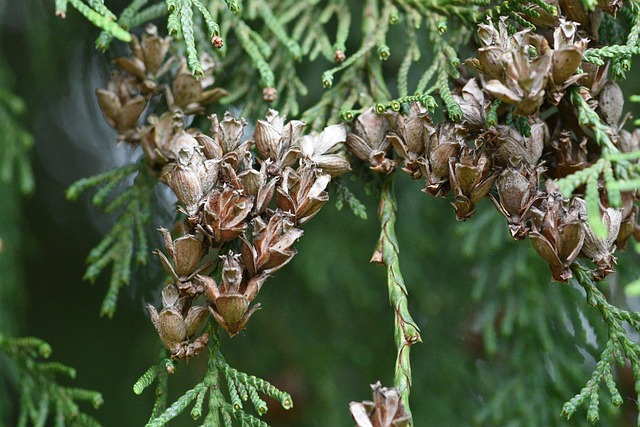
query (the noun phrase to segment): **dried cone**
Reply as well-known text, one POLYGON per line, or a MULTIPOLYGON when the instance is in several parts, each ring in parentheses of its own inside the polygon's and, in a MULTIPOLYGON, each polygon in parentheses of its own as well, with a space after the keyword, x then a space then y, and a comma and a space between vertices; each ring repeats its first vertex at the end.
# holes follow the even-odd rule
MULTIPOLYGON (((602 219, 607 235, 603 238, 596 236, 590 224, 584 223, 585 233, 584 244, 582 248, 582 253, 596 264, 597 268, 595 274, 596 280, 603 280, 609 273, 613 272, 613 266, 616 262, 616 258, 612 255, 616 250, 615 243, 620 230, 622 219, 622 209, 606 208, 602 214, 602 219)), ((573 202, 582 215, 586 217, 586 201, 579 198, 574 198, 573 202)))
POLYGON ((204 218, 202 226, 205 231, 211 240, 214 247, 218 247, 222 243, 231 241, 240 235, 247 228, 246 219, 253 207, 253 202, 250 196, 244 195, 230 186, 224 185, 222 189, 215 189, 210 192, 203 206, 204 218))
POLYGON ((285 124, 286 116, 280 116, 277 111, 270 109, 267 114, 266 120, 258 120, 253 135, 253 140, 260 155, 263 160, 269 159, 273 162, 271 167, 268 172, 273 175, 277 175, 284 167, 292 165, 296 160, 300 152, 296 145, 297 141, 301 134, 304 123, 300 121, 294 120, 285 124))
POLYGON ((254 224, 254 229, 260 230, 254 234, 253 244, 245 241, 243 245, 242 258, 248 272, 251 277, 261 275, 271 275, 288 263, 296 253, 296 251, 293 245, 302 235, 303 231, 294 227, 293 218, 290 214, 280 211, 276 211, 267 224, 260 224, 258 218, 254 224))
POLYGON ((425 107, 418 103, 412 103, 410 107, 410 115, 399 114, 387 115, 393 131, 386 136, 388 140, 398 154, 403 160, 403 170, 411 175, 412 179, 419 179, 422 175, 423 164, 424 160, 423 157, 429 140, 435 132, 432 121, 425 107))
POLYGON ((389 131, 389 125, 387 120, 384 115, 380 115, 374 112, 373 108, 369 108, 355 119, 351 126, 352 130, 347 136, 346 143, 352 153, 361 160, 369 162, 372 170, 384 173, 391 173, 395 166, 394 162, 386 157, 390 147, 390 143, 386 136, 389 131))
POLYGON ((330 175, 326 174, 321 174, 313 167, 309 165, 301 166, 296 172, 290 168, 286 168, 283 173, 281 185, 277 189, 277 204, 279 208, 294 215, 297 224, 303 224, 315 216, 323 205, 327 202, 329 198, 328 194, 325 190, 331 179, 330 175))
POLYGON ((351 170, 349 163, 344 152, 340 150, 346 139, 346 132, 344 126, 341 124, 328 126, 320 133, 314 133, 302 137, 300 141, 300 153, 304 161, 311 163, 333 178, 342 175, 351 170))
MULTIPOLYGON (((164 345, 171 353, 171 358, 186 358, 194 356, 203 348, 201 345, 190 345, 189 340, 205 322, 208 316, 207 309, 201 306, 193 306, 188 308, 185 313, 184 301, 180 297, 178 289, 171 283, 164 288, 162 293, 163 303, 163 308, 159 314, 153 305, 146 305, 152 321, 164 345)), ((205 334, 198 339, 201 344, 203 340, 208 341, 208 334, 205 334)))
POLYGON ((166 271, 173 276, 175 280, 182 281, 189 280, 191 275, 195 272, 198 265, 205 253, 205 248, 201 241, 194 235, 188 234, 181 237, 173 241, 170 234, 167 229, 161 228, 158 230, 162 233, 164 240, 164 246, 167 253, 173 262, 173 268, 165 255, 158 251, 154 252, 160 256, 161 260, 166 271))
POLYGON ((567 282, 572 276, 570 267, 581 251, 585 238, 585 231, 580 210, 574 203, 567 210, 563 205, 561 194, 550 194, 547 201, 547 209, 539 224, 534 223, 533 228, 529 235, 535 250, 550 266, 554 281, 567 282))
POLYGON ((196 278, 204 287, 206 296, 212 304, 209 308, 216 321, 232 336, 236 335, 240 330, 244 329, 246 324, 250 317, 261 305, 257 304, 249 308, 250 303, 257 292, 248 297, 246 291, 248 286, 243 274, 243 266, 240 262, 240 255, 236 255, 231 252, 227 255, 220 258, 223 260, 222 277, 222 283, 218 286, 213 279, 207 276, 198 275, 196 278))
POLYGON ((436 197, 443 197, 450 191, 449 174, 449 163, 451 158, 457 157, 460 151, 465 145, 461 128, 456 124, 449 122, 441 122, 436 127, 436 132, 432 134, 426 149, 427 157, 424 166, 423 176, 426 178, 426 188, 422 190, 436 197))
POLYGON ((471 217, 475 211, 475 204, 488 193, 497 177, 493 170, 490 159, 484 151, 479 152, 466 146, 460 154, 459 159, 451 158, 449 163, 451 188, 455 198, 452 204, 455 208, 457 220, 465 220, 471 217))
POLYGON ((411 418, 409 414, 405 410, 404 406, 400 400, 400 396, 397 389, 382 387, 379 381, 371 386, 373 394, 373 401, 355 402, 350 403, 349 408, 353 418, 358 427, 407 427, 411 418))
POLYGON ((538 186, 539 169, 521 166, 520 168, 516 168, 512 167, 505 169, 497 179, 496 184, 499 200, 492 195, 488 195, 498 210, 507 220, 510 232, 514 239, 519 240, 526 238, 530 230, 527 224, 531 216, 532 209, 536 203, 540 202, 544 198, 544 194, 539 191, 538 186))
POLYGON ((163 169, 160 180, 166 184, 173 190, 179 201, 184 204, 188 215, 193 216, 198 209, 199 203, 214 186, 217 180, 218 174, 218 160, 207 160, 197 151, 191 155, 185 150, 181 150, 178 158, 176 162, 167 164, 163 169))
POLYGON ((114 74, 106 89, 96 89, 96 93, 97 99, 106 121, 112 127, 119 133, 119 138, 125 139, 128 133, 134 129, 147 104, 147 98, 139 94, 139 88, 135 83, 133 78, 122 74, 114 74))

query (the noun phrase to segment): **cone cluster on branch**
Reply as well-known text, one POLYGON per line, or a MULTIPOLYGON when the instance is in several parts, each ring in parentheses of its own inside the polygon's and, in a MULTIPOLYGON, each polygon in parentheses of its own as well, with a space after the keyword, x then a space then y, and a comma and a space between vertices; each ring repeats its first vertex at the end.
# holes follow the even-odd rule
MULTIPOLYGON (((570 266, 580 255, 595 263, 596 278, 602 279, 614 269, 616 248, 624 248, 630 235, 640 237, 640 228, 637 223, 636 191, 622 192, 622 207, 611 207, 602 173, 597 184, 600 217, 607 232, 606 237, 598 237, 587 220, 586 186, 578 187, 570 199, 563 199, 553 181, 590 167, 603 157, 603 149, 596 133, 606 128, 606 136, 621 153, 640 149, 640 133, 621 130, 623 97, 619 86, 608 78, 609 62, 599 67, 581 60, 587 47, 597 47, 597 13, 585 11, 580 1, 551 2, 558 10, 557 17, 538 9, 537 30, 512 31, 505 17, 479 25, 476 35, 480 45, 475 56, 467 60, 459 69, 461 77, 454 81, 453 98, 461 108, 462 117, 460 121, 446 120, 435 125, 421 103, 405 104, 400 111, 378 114, 371 108, 352 120, 346 142, 352 154, 369 165, 374 172, 391 173, 398 165, 414 179, 425 180, 423 191, 436 197, 450 197, 458 220, 471 219, 479 201, 487 196, 506 219, 511 235, 519 240, 529 237, 537 253, 548 263, 555 281, 566 282, 572 277, 570 266), (577 91, 588 107, 597 113, 599 130, 584 125, 584 112, 571 101, 569 91, 577 91)), ((616 13, 613 6, 597 12, 616 13)))
MULTIPOLYGON (((178 290, 184 321, 188 330, 190 311, 201 306, 193 305, 201 295, 205 296, 206 304, 214 319, 233 336, 243 329, 252 314, 259 308, 259 304, 251 305, 267 278, 288 263, 296 253, 294 244, 304 233, 299 227, 311 219, 329 199, 326 189, 332 177, 346 173, 350 169, 344 153, 338 150, 347 137, 343 125, 330 126, 319 134, 301 136, 303 122, 289 121, 271 109, 264 120, 259 120, 250 139, 243 140, 244 120, 235 118, 228 113, 220 120, 212 114, 210 135, 198 132, 191 133, 173 125, 173 134, 164 135, 168 141, 163 147, 172 156, 164 156, 168 161, 161 169, 160 180, 169 186, 183 206, 186 217, 181 237, 173 241, 167 230, 161 229, 165 239, 165 253, 156 251, 174 282, 166 286, 178 290), (212 265, 219 275, 212 277, 204 273, 212 265), (217 259, 206 255, 212 252, 217 252, 217 259), (252 150, 256 146, 257 156, 252 150)), ((176 311, 171 302, 157 317, 152 306, 148 307, 161 338, 169 334, 162 317, 165 310, 176 311)), ((180 349, 188 348, 182 353, 167 345, 174 357, 191 357, 189 340, 183 340, 180 349)), ((206 317, 198 317, 194 321, 206 322, 206 317)))
POLYGON ((173 191, 186 218, 180 229, 180 236, 174 239, 168 230, 160 228, 164 241, 164 251, 155 251, 172 280, 162 291, 162 308, 147 306, 153 323, 172 358, 190 358, 206 347, 209 337, 208 332, 193 338, 211 316, 232 336, 241 331, 260 304, 252 304, 266 280, 289 262, 296 253, 295 244, 303 233, 300 227, 314 217, 328 200, 327 186, 332 179, 351 170, 342 143, 347 139, 344 125, 327 126, 322 132, 303 135, 304 122, 288 121, 275 110, 269 110, 264 120, 258 120, 252 135, 245 135, 246 121, 226 113, 221 119, 215 114, 209 117, 211 125, 209 134, 185 126, 185 117, 204 112, 203 106, 226 94, 221 88, 210 89, 213 80, 210 67, 205 67, 206 76, 198 81, 187 71, 183 62, 172 68, 172 58, 166 59, 169 38, 160 38, 151 27, 140 43, 135 37, 131 45, 134 58, 119 58, 114 62, 123 71, 115 73, 106 90, 98 89, 98 99, 106 119, 118 132, 120 140, 141 146, 150 172, 173 191), (143 124, 141 117, 151 97, 163 93, 169 110, 159 115, 150 115, 143 124), (174 76, 165 85, 160 78, 166 74, 174 76))

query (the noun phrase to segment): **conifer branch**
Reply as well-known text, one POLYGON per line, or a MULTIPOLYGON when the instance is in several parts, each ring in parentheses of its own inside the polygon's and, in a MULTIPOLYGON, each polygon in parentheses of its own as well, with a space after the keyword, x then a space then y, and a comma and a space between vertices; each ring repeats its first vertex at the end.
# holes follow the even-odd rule
POLYGON ((630 312, 616 307, 608 302, 605 296, 595 284, 593 272, 576 262, 571 266, 577 282, 585 290, 588 304, 598 309, 608 329, 608 341, 586 386, 573 398, 563 406, 563 414, 569 419, 581 405, 588 405, 587 418, 594 424, 599 418, 599 391, 601 384, 605 384, 611 395, 612 403, 616 406, 621 406, 623 400, 616 386, 612 368, 614 362, 622 366, 629 360, 635 379, 635 389, 640 388, 640 344, 630 338, 628 333, 623 324, 626 323, 634 329, 640 332, 640 313, 630 312))
POLYGON ((97 421, 80 410, 77 401, 89 401, 96 410, 102 405, 103 401, 102 395, 95 391, 72 387, 61 386, 57 381, 57 376, 64 376, 74 379, 77 372, 72 367, 56 362, 42 362, 41 358, 47 359, 51 353, 51 347, 47 343, 40 339, 32 337, 12 338, 6 336, 0 332, 0 352, 5 354, 17 370, 20 380, 20 389, 19 426, 25 426, 29 423, 36 426, 44 425, 54 417, 58 426, 67 422, 74 425, 99 426, 97 421))
POLYGON ((55 4, 56 10, 56 15, 62 18, 66 18, 67 6, 67 2, 73 7, 95 26, 102 29, 108 33, 113 37, 124 42, 131 42, 131 34, 119 26, 115 21, 115 16, 102 2, 93 0, 88 0, 89 6, 80 0, 56 0, 55 4))
POLYGON ((145 264, 147 259, 148 246, 145 228, 151 217, 151 189, 156 183, 149 177, 144 163, 137 163, 109 171, 96 176, 79 180, 67 189, 67 198, 75 201, 84 191, 101 186, 91 201, 95 206, 103 208, 105 213, 121 212, 116 222, 102 240, 89 254, 87 258, 88 267, 83 278, 93 283, 108 264, 113 264, 109 287, 101 309, 101 314, 111 317, 114 313, 120 288, 130 282, 131 274, 131 262, 133 258, 139 264, 145 264), (125 182, 133 173, 137 173, 132 185, 113 198, 115 190, 125 182))
POLYGON ((26 113, 26 107, 23 100, 9 91, 0 88, 0 134, 4 136, 0 147, 0 182, 7 183, 15 180, 17 186, 24 195, 32 192, 34 188, 34 180, 29 156, 29 152, 34 143, 33 138, 20 123, 19 117, 26 113))
POLYGON ((395 232, 396 210, 396 202, 393 188, 394 180, 394 173, 385 178, 382 189, 378 213, 381 224, 381 232, 379 240, 371 261, 384 265, 387 270, 387 281, 390 303, 394 313, 394 338, 397 350, 394 378, 394 386, 398 391, 402 402, 406 410, 410 414, 409 398, 412 379, 411 378, 410 349, 413 344, 421 342, 420 331, 417 325, 411 316, 408 309, 408 293, 400 270, 399 259, 399 247, 395 232))
MULTIPOLYGON (((165 409, 166 403, 166 387, 156 392, 158 399, 163 398, 163 404, 156 403, 156 407, 146 427, 159 427, 163 426, 183 412, 193 403, 190 415, 196 420, 202 417, 207 393, 209 396, 204 425, 220 425, 220 415, 225 426, 231 425, 231 416, 245 425, 264 427, 269 427, 265 422, 245 411, 243 402, 251 401, 257 413, 261 416, 265 414, 268 409, 267 405, 258 393, 263 394, 279 401, 285 410, 293 407, 291 396, 287 393, 279 390, 267 381, 239 371, 229 366, 220 352, 220 345, 217 326, 214 324, 210 329, 209 354, 207 366, 208 370, 205 374, 203 380, 187 391, 174 402, 165 409), (229 397, 225 397, 220 390, 221 379, 225 380, 229 397)), ((167 372, 172 373, 176 368, 162 369, 165 360, 161 360, 158 364, 151 367, 142 375, 134 385, 134 391, 139 394, 157 378, 160 385, 166 386, 167 372)))

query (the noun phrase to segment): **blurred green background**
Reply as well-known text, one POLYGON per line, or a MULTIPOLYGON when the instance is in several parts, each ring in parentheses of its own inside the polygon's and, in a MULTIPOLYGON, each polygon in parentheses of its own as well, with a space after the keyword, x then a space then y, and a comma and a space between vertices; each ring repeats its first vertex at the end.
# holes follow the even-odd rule
MULTIPOLYGON (((27 1, 0 5, 0 47, 4 84, 26 101, 28 112, 21 119, 36 140, 32 155, 36 184, 34 194, 23 199, 8 185, 1 186, 0 221, 3 239, 18 238, 22 251, 0 271, 0 326, 11 335, 33 335, 48 341, 55 350, 51 358, 77 368, 78 376, 72 384, 102 392, 106 402, 100 410, 86 409, 105 426, 144 426, 155 398, 151 389, 136 397, 131 385, 155 360, 161 346, 143 305, 156 302, 165 276, 156 259, 136 271, 135 281, 122 291, 114 319, 98 317, 108 275, 92 286, 82 280, 87 252, 98 243, 112 220, 91 209, 88 197, 69 203, 63 193, 73 181, 131 161, 136 154, 114 143, 114 134, 103 121, 92 91, 107 80, 112 53, 104 56, 95 51, 92 43, 98 31, 73 13, 64 21, 53 16, 53 2, 27 1)), ((397 228, 403 271, 410 295, 410 310, 422 331, 423 342, 412 349, 413 383, 411 402, 416 426, 541 426, 586 424, 582 414, 568 422, 560 416, 561 405, 581 389, 595 364, 576 337, 570 319, 595 319, 587 339, 602 346, 604 337, 597 311, 587 308, 583 292, 569 286, 549 283, 550 272, 526 242, 510 242, 507 228, 487 199, 480 203, 477 216, 466 224, 456 223, 452 207, 443 199, 435 200, 420 192, 421 184, 400 175, 397 185, 399 211, 397 228)), ((352 426, 347 403, 371 398, 369 384, 379 381, 391 386, 394 362, 393 315, 388 303, 384 271, 368 262, 377 240, 376 195, 366 196, 360 182, 347 180, 349 186, 367 204, 369 219, 362 222, 345 209, 338 212, 331 201, 306 228, 293 261, 266 283, 258 298, 263 308, 252 317, 247 330, 233 339, 223 336, 222 350, 232 367, 266 379, 294 396, 294 408, 287 413, 272 402, 266 420, 273 426, 352 426)), ((632 384, 625 369, 618 371, 626 400, 621 410, 603 410, 601 425, 634 425, 636 414, 632 384)), ((171 402, 203 377, 203 356, 180 368, 170 381, 171 402)), ((623 274, 606 286, 616 303, 638 305, 638 300, 626 300, 619 286, 633 278, 634 268, 623 267, 623 274)), ((159 202, 150 230, 171 224, 173 214, 167 203, 159 202)), ((14 388, 0 417, 15 423, 17 396, 14 388)), ((637 264, 637 254, 620 255, 622 266, 637 264)), ((186 414, 172 425, 196 425, 186 414)), ((392 59, 386 64, 390 76, 399 63, 392 59)), ((152 231, 152 247, 160 247, 159 235, 152 231)), ((315 78, 319 67, 309 66, 308 73, 315 78)), ((117 12, 118 1, 109 4, 117 12)))

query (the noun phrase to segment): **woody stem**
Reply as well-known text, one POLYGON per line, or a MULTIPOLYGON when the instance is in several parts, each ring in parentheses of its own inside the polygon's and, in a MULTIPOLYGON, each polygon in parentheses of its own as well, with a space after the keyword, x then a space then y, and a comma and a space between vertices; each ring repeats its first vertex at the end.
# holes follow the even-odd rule
POLYGON ((387 280, 390 304, 394 310, 394 339, 397 349, 397 356, 394 377, 394 386, 398 391, 402 402, 406 410, 410 415, 409 400, 411 381, 410 348, 414 343, 421 342, 420 332, 408 309, 408 293, 400 270, 399 259, 399 247, 395 232, 396 212, 396 201, 393 187, 395 178, 395 172, 386 177, 382 189, 378 213, 381 224, 381 231, 377 246, 371 261, 383 264, 387 271, 387 280))

